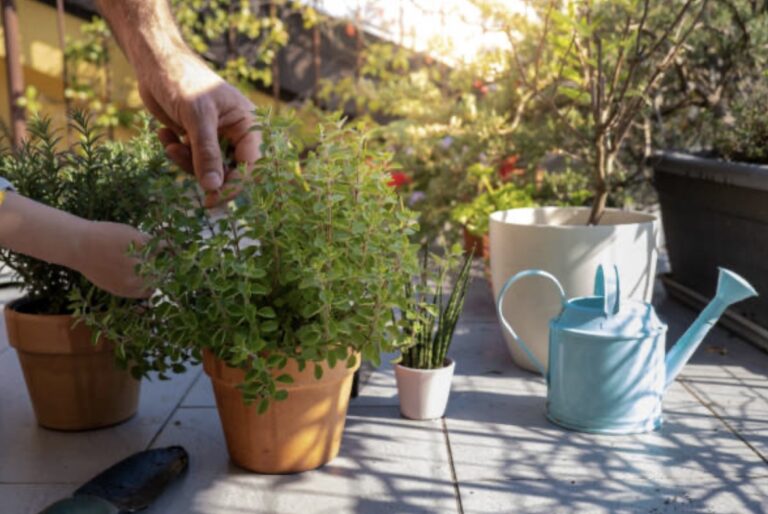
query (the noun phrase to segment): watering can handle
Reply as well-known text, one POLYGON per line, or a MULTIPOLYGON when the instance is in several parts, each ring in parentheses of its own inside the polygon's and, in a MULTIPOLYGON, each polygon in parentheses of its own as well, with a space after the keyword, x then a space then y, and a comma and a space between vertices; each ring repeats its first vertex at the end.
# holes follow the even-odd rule
POLYGON ((503 315, 503 301, 506 294, 511 286, 520 279, 533 276, 543 277, 548 279, 556 285, 561 298, 561 304, 565 306, 566 300, 566 295, 559 281, 550 273, 540 270, 528 270, 517 273, 505 282, 497 298, 497 313, 503 325, 517 343, 524 351, 527 356, 540 372, 546 377, 547 374, 543 365, 533 354, 524 341, 519 337, 503 315))
POLYGON ((603 311, 606 316, 611 316, 617 314, 620 309, 620 287, 618 267, 616 265, 610 266, 604 266, 600 264, 596 271, 594 287, 594 296, 604 297, 604 304, 603 311), (608 272, 605 271, 608 267, 608 272))

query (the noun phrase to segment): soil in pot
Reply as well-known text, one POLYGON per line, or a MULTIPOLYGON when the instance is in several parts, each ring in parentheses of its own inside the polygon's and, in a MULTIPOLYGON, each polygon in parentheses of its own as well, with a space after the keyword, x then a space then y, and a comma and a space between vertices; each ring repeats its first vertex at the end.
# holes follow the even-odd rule
POLYGON ((75 319, 69 315, 49 315, 35 314, 34 304, 23 299, 7 305, 4 311, 7 332, 10 345, 16 349, 38 423, 45 428, 70 431, 94 429, 115 425, 132 417, 137 410, 140 387, 140 382, 132 378, 130 373, 116 366, 112 345, 107 342, 92 343, 91 332, 82 322, 74 326, 75 319))
POLYGON ((230 457, 235 464, 257 473, 282 474, 306 471, 320 467, 338 455, 344 428, 354 373, 359 366, 350 369, 339 363, 332 369, 323 363, 323 377, 318 381, 314 376, 314 366, 309 365, 299 372, 297 362, 291 359, 285 368, 274 373, 278 375, 288 373, 294 378, 293 384, 281 384, 288 392, 288 399, 281 401, 272 401, 266 413, 258 414, 258 402, 247 405, 238 386, 244 380, 244 371, 230 367, 209 352, 203 351, 203 366, 211 380, 230 457))
POLYGON ((443 368, 435 369, 417 369, 403 366, 398 363, 395 367, 395 372, 400 403, 401 413, 404 417, 416 420, 429 420, 443 417, 447 406, 455 364, 454 360, 447 358, 443 368))

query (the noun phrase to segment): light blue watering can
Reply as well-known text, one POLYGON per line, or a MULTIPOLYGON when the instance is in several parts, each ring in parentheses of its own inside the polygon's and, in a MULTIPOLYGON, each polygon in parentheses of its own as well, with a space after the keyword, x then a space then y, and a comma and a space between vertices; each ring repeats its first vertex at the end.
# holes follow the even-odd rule
POLYGON ((650 304, 621 299, 618 270, 615 266, 608 268, 601 266, 596 271, 594 296, 567 299, 563 288, 554 276, 542 270, 523 271, 510 278, 501 289, 497 302, 497 311, 503 325, 546 378, 548 384, 547 417, 556 424, 578 431, 613 434, 639 433, 657 429, 662 424, 662 400, 664 392, 673 381, 706 335, 729 305, 758 294, 747 281, 731 271, 721 268, 716 295, 694 322, 665 356, 666 325, 661 322, 650 304), (504 318, 502 309, 504 297, 511 286, 520 279, 533 276, 546 278, 555 283, 561 296, 562 310, 550 323, 548 372, 504 318))

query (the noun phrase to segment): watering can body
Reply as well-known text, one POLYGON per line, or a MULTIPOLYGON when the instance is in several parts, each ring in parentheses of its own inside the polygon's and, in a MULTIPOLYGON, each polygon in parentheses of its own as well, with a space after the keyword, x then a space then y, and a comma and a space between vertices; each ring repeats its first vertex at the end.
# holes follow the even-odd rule
POLYGON ((646 432, 660 427, 662 422, 662 402, 665 385, 665 330, 661 330, 643 337, 632 339, 606 337, 602 338, 572 332, 559 326, 555 320, 550 323, 547 416, 552 422, 570 429, 587 432, 621 434, 646 432))
POLYGON ((523 271, 510 278, 501 290, 497 302, 497 311, 503 326, 509 332, 548 380, 547 417, 553 422, 566 428, 587 432, 611 434, 641 433, 659 428, 662 423, 662 400, 666 389, 728 305, 757 293, 745 281, 732 272, 721 270, 718 294, 670 352, 665 354, 667 326, 659 320, 651 304, 621 299, 617 267, 606 268, 599 266, 595 278, 595 292, 593 296, 568 299, 556 278, 548 273, 540 270, 523 271), (504 296, 512 285, 520 279, 536 276, 547 278, 559 289, 563 309, 549 324, 549 365, 547 370, 530 351, 503 316, 502 308, 504 296))

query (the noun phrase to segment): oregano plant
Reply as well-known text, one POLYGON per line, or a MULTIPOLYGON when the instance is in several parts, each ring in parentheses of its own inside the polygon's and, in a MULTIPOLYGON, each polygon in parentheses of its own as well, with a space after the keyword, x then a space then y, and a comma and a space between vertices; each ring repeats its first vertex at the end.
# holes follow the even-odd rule
POLYGON ((163 378, 170 372, 182 371, 187 358, 200 359, 202 351, 209 351, 230 366, 247 371, 241 387, 246 401, 257 401, 264 411, 272 400, 288 396, 279 384, 293 382, 289 374, 279 372, 294 358, 301 370, 311 365, 317 379, 324 373, 321 365, 354 367, 361 357, 378 364, 382 352, 392 351, 405 344, 402 327, 390 314, 392 309, 408 310, 411 300, 406 293, 406 285, 418 272, 417 248, 408 239, 416 230, 415 218, 388 185, 388 157, 369 149, 365 135, 344 123, 338 116, 325 117, 317 124, 314 147, 306 148, 296 136, 298 121, 259 109, 255 128, 262 134, 261 159, 243 172, 242 191, 236 200, 214 211, 206 210, 195 184, 166 178, 158 181, 149 208, 149 221, 142 227, 152 238, 141 252, 143 263, 138 270, 156 292, 141 306, 115 302, 106 309, 92 308, 85 296, 78 303, 86 322, 117 344, 117 356, 139 376, 155 371, 163 378))

